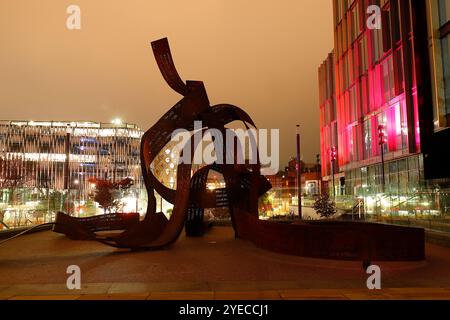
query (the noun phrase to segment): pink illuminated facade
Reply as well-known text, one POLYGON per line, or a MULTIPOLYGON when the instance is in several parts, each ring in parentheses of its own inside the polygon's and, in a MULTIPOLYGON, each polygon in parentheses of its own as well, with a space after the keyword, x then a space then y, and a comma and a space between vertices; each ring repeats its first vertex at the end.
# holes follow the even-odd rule
MULTIPOLYGON (((432 14, 443 14, 439 1, 419 0, 415 1, 389 0, 380 1, 356 0, 334 0, 334 21, 335 49, 319 68, 319 84, 320 98, 322 173, 330 189, 334 167, 335 191, 337 195, 362 195, 382 192, 382 176, 381 155, 383 151, 386 193, 399 194, 413 193, 432 181, 448 182, 449 171, 438 167, 448 167, 448 157, 442 153, 442 143, 450 144, 445 114, 440 115, 435 112, 446 113, 445 103, 438 97, 439 74, 444 84, 446 61, 441 60, 441 68, 436 68, 435 54, 429 48, 429 34, 433 34, 432 14), (381 10, 380 29, 371 29, 366 26, 371 15, 366 12, 371 5, 377 5, 381 10), (379 130, 381 126, 386 134, 385 143, 380 145, 379 130), (337 149, 337 157, 333 168, 332 149, 337 149), (445 106, 436 107, 438 101, 445 106), (436 118, 440 119, 441 123, 436 123, 436 118)), ((441 94, 445 98, 445 89, 441 94)))
MULTIPOLYGON (((336 151, 337 153, 338 141, 338 126, 337 117, 336 98, 335 83, 334 54, 332 51, 319 69, 319 83, 320 121, 321 151, 322 177, 325 177, 325 182, 329 181, 334 171, 335 180, 345 175, 339 170, 339 165, 338 161, 332 161, 333 157, 333 147, 336 147, 336 151)), ((328 187, 332 187, 330 183, 328 187)), ((328 189, 325 185, 325 189, 328 189)))

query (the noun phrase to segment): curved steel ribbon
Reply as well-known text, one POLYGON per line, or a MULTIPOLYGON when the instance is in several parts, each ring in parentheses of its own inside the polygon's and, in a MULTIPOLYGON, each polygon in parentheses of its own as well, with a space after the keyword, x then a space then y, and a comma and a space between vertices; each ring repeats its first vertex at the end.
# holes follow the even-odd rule
MULTIPOLYGON (((224 133, 226 125, 234 121, 242 121, 247 128, 256 126, 250 116, 238 107, 227 104, 211 106, 203 83, 199 81, 191 81, 183 82, 175 68, 167 38, 152 42, 153 51, 161 73, 169 86, 184 97, 173 107, 151 128, 143 135, 141 146, 141 160, 142 172, 148 196, 148 205, 145 219, 139 222, 136 216, 128 217, 124 214, 115 214, 106 218, 96 217, 85 219, 77 219, 58 212, 54 231, 64 233, 73 239, 96 240, 114 247, 136 249, 159 249, 167 247, 175 242, 185 226, 188 236, 202 236, 203 213, 205 208, 228 207, 236 237, 247 239, 263 248, 278 252, 305 256, 336 259, 364 260, 424 260, 424 234, 423 229, 400 227, 366 223, 362 224, 354 224, 342 222, 311 223, 301 222, 290 224, 261 221, 258 215, 258 198, 271 188, 270 183, 260 173, 259 157, 256 165, 215 164, 203 167, 191 177, 191 164, 182 164, 178 166, 177 177, 177 190, 170 189, 163 185, 151 171, 150 166, 157 156, 170 141, 175 130, 182 129, 193 132, 195 121, 202 121, 205 129, 216 129, 224 133), (206 190, 207 174, 212 170, 216 171, 224 176, 226 188, 215 190, 211 192, 206 190), (175 206, 169 221, 162 212, 157 212, 154 191, 175 206), (114 237, 99 237, 95 232, 99 230, 109 230, 123 228, 124 232, 114 237)), ((222 149, 225 160, 227 151, 235 147, 214 141, 216 150, 222 149)))

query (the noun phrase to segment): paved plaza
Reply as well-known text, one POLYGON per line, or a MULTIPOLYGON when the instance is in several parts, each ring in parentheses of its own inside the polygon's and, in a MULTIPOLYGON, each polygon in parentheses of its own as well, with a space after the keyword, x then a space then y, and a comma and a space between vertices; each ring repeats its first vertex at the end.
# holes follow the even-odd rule
POLYGON ((382 268, 382 291, 369 291, 366 287, 367 276, 361 262, 323 260, 282 255, 263 250, 246 241, 234 239, 233 230, 229 227, 214 227, 204 238, 187 238, 183 235, 171 248, 163 251, 139 252, 122 251, 94 242, 72 241, 61 235, 46 231, 21 237, 0 246, 0 299, 194 299, 208 300, 247 299, 450 299, 450 248, 427 244, 427 260, 423 262, 373 262, 382 268), (69 265, 78 265, 81 269, 82 290, 69 291, 66 286, 67 277, 66 270, 69 265))

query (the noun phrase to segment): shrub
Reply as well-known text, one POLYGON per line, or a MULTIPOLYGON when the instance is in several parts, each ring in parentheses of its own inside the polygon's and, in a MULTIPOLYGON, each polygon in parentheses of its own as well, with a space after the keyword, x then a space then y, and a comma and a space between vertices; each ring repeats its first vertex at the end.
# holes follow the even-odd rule
POLYGON ((336 207, 334 202, 330 200, 328 195, 320 195, 316 200, 314 204, 314 210, 323 218, 329 218, 335 215, 336 213, 336 207))

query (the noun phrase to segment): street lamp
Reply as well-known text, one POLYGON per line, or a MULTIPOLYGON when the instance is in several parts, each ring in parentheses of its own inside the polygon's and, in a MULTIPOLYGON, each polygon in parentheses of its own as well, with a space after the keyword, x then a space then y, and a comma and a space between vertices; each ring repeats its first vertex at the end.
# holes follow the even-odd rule
POLYGON ((317 169, 316 167, 317 175, 317 194, 321 194, 321 163, 320 154, 318 154, 316 155, 317 169))
POLYGON ((112 120, 112 124, 117 125, 122 125, 123 122, 122 121, 120 118, 116 118, 112 120))
MULTIPOLYGON (((81 196, 80 181, 79 179, 75 179, 74 182, 73 182, 76 187, 78 196, 78 215, 80 214, 81 200, 81 196)), ((74 207, 75 209, 75 206, 74 207)))
POLYGON ((381 151, 382 171, 382 193, 386 192, 385 191, 385 177, 384 158, 384 146, 387 142, 386 126, 384 124, 380 124, 378 127, 379 143, 381 151))
POLYGON ((64 164, 64 189, 66 190, 67 194, 67 199, 66 209, 68 214, 69 214, 69 210, 70 190, 70 185, 69 181, 70 175, 69 169, 70 171, 70 158, 71 136, 72 130, 70 126, 71 125, 67 125, 65 143, 65 156, 66 156, 64 164))
POLYGON ((337 149, 334 145, 331 149, 331 163, 332 179, 333 197, 334 200, 335 198, 335 163, 337 159, 337 149))
POLYGON ((296 166, 297 176, 297 183, 298 203, 298 209, 299 219, 301 220, 302 219, 302 215, 301 190, 301 161, 300 156, 301 158, 300 143, 300 125, 297 125, 296 141, 297 145, 297 162, 296 166))

